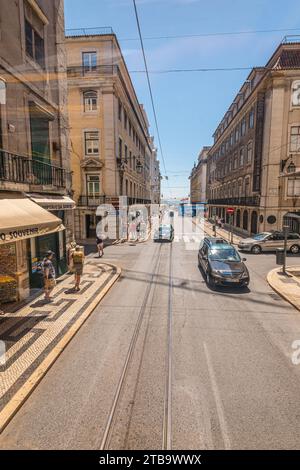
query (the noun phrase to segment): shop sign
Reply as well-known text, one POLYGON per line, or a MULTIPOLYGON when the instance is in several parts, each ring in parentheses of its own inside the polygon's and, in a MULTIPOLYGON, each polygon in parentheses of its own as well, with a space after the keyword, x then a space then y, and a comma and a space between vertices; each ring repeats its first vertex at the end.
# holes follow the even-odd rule
POLYGON ((7 243, 17 241, 24 239, 40 235, 39 234, 39 228, 37 227, 30 227, 32 228, 28 228, 20 230, 14 230, 7 233, 5 232, 0 232, 0 242, 5 243, 3 242, 7 243))

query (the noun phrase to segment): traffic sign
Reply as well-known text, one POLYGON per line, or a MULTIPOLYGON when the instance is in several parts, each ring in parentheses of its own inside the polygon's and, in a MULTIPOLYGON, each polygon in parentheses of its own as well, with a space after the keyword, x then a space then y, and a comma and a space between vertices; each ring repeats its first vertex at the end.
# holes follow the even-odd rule
POLYGON ((227 208, 226 212, 229 214, 233 214, 234 212, 234 208, 227 208))

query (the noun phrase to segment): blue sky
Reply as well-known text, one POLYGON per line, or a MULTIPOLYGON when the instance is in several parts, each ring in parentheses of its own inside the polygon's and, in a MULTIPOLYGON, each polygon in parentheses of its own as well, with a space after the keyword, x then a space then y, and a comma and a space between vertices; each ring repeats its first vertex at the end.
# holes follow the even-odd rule
MULTIPOLYGON (((183 38, 144 40, 149 70, 194 68, 245 67, 264 65, 285 34, 300 34, 300 0, 210 0, 137 0, 143 37, 202 34, 273 29, 286 29, 286 32, 207 36, 195 38, 183 38), (297 27, 299 31, 287 31, 297 27)), ((169 182, 164 181, 162 190, 164 197, 186 197, 189 192, 189 174, 202 146, 212 144, 212 134, 249 72, 245 71, 237 71, 167 74, 150 74, 169 182)), ((139 40, 134 40, 138 35, 132 0, 65 0, 66 28, 111 26, 119 39, 129 71, 144 69, 139 40)), ((151 125, 151 133, 156 135, 148 89, 145 75, 133 73, 132 77, 140 102, 145 105, 151 125)), ((164 176, 163 165, 161 167, 164 176)))

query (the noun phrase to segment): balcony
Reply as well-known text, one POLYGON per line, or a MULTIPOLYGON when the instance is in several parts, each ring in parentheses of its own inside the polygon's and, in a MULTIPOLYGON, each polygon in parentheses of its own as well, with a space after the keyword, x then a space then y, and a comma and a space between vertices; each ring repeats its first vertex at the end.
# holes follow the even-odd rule
POLYGON ((26 184, 35 186, 49 186, 61 189, 66 187, 66 179, 69 174, 64 169, 41 161, 33 160, 31 158, 10 153, 6 151, 0 150, 0 181, 13 183, 26 184))
MULTIPOLYGON (((95 196, 83 195, 79 197, 79 200, 77 204, 78 207, 96 208, 99 206, 103 204, 118 204, 118 196, 113 197, 107 197, 103 195, 95 196)), ((128 206, 137 205, 147 205, 151 204, 151 200, 139 198, 128 197, 127 200, 127 204, 128 206)))
POLYGON ((106 196, 102 195, 103 196, 97 196, 81 195, 78 202, 78 207, 83 207, 96 208, 101 205, 106 203, 106 196))
POLYGON ((100 75, 113 75, 118 73, 118 66, 116 65, 100 65, 92 67, 86 67, 82 65, 80 66, 74 66, 68 67, 67 72, 68 78, 76 78, 85 77, 90 78, 97 77, 100 75))
POLYGON ((235 206, 253 206, 258 207, 260 204, 260 197, 258 196, 249 196, 247 197, 228 198, 214 199, 209 199, 208 202, 209 205, 216 205, 235 206))

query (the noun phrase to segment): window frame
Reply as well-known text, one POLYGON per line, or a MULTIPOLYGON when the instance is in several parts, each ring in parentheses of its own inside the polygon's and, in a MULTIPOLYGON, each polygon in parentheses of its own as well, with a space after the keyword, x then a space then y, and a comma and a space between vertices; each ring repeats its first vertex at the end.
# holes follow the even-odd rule
POLYGON ((96 198, 100 196, 101 192, 101 181, 100 176, 99 174, 95 174, 90 173, 86 174, 86 193, 88 197, 92 197, 96 198), (92 185, 97 184, 98 184, 99 190, 98 192, 92 191, 91 193, 89 189, 91 183, 92 185), (88 179, 90 178, 98 178, 98 179, 94 181, 88 179))
MULTIPOLYGON (((97 130, 84 130, 84 148, 85 156, 88 157, 99 156, 100 154, 100 132, 97 128, 97 130), (89 153, 88 150, 88 142, 95 142, 97 141, 98 143, 98 150, 97 152, 93 151, 89 153), (87 138, 88 133, 89 134, 96 134, 98 135, 98 139, 94 138, 87 138)), ((95 150, 96 146, 95 149, 93 145, 92 146, 92 150, 95 150)))
POLYGON ((300 124, 296 124, 298 125, 292 125, 290 126, 289 135, 289 144, 290 152, 293 153, 300 153, 300 124), (297 138, 297 144, 296 150, 294 149, 293 148, 294 143, 292 143, 292 136, 296 136, 297 138), (292 130, 294 129, 298 129, 298 133, 296 134, 292 134, 292 130))
POLYGON ((95 90, 87 90, 83 92, 83 107, 84 113, 94 113, 98 111, 98 92, 95 90), (96 102, 96 106, 94 110, 93 108, 93 100, 97 101, 96 102), (88 109, 87 105, 87 101, 89 101, 89 108, 91 109, 88 109), (86 95, 90 94, 90 96, 89 97, 86 95))
POLYGON ((24 29, 25 27, 25 51, 27 56, 32 60, 40 67, 44 70, 46 69, 46 59, 45 42, 45 38, 41 36, 41 35, 34 27, 25 15, 24 21, 25 23, 24 29), (38 39, 41 42, 38 46, 38 39), (28 42, 28 41, 30 41, 30 47, 28 42), (31 41, 29 37, 29 36, 31 36, 31 41))
POLYGON ((89 51, 82 51, 82 63, 83 73, 84 75, 90 73, 94 72, 97 70, 98 58, 98 52, 95 50, 91 50, 89 51), (88 65, 85 64, 85 57, 87 57, 88 56, 95 56, 95 60, 96 59, 94 66, 91 62, 93 61, 91 61, 90 60, 88 65))

